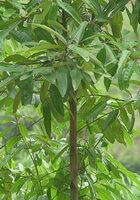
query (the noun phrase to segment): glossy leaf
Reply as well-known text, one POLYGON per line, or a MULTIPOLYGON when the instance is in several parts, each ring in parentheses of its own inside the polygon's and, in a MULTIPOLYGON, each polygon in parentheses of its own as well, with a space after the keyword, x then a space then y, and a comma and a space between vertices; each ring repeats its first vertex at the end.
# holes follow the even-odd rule
POLYGON ((81 22, 81 20, 78 14, 70 4, 63 2, 59 0, 57 0, 58 5, 70 15, 74 18, 72 19, 75 19, 76 22, 80 24, 81 22))
POLYGON ((107 129, 115 120, 117 117, 119 113, 119 110, 115 110, 111 112, 106 119, 103 124, 102 127, 103 130, 107 129))
POLYGON ((45 25, 38 24, 34 24, 32 25, 43 29, 47 31, 52 34, 52 35, 57 37, 59 39, 65 44, 67 44, 67 42, 64 37, 57 32, 52 29, 49 27, 45 25))
POLYGON ((106 101, 102 101, 98 103, 93 107, 92 106, 91 110, 83 117, 88 120, 92 118, 94 119, 101 113, 103 113, 101 112, 105 109, 106 105, 106 101))
POLYGON ((70 72, 70 73, 72 81, 72 84, 75 91, 77 90, 80 84, 83 77, 82 74, 81 70, 77 69, 75 69, 70 72))
POLYGON ((88 62, 90 58, 88 52, 84 49, 80 47, 78 47, 75 45, 70 45, 69 48, 70 49, 81 56, 86 62, 88 62))
POLYGON ((51 113, 49 105, 49 103, 45 100, 42 105, 43 115, 44 121, 44 125, 47 133, 50 138, 51 136, 51 113))
POLYGON ((59 114, 62 116, 64 116, 64 110, 63 105, 62 98, 56 86, 52 84, 50 87, 49 92, 50 92, 50 96, 54 106, 59 114))
POLYGON ((64 68, 59 68, 61 69, 57 70, 56 74, 56 78, 58 83, 58 88, 60 93, 62 97, 64 97, 68 88, 68 72, 67 68, 63 67, 64 68))

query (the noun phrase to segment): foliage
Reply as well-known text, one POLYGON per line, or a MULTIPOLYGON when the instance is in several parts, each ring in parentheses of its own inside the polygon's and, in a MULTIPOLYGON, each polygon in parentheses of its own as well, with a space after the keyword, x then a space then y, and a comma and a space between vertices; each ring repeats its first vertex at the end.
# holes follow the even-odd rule
POLYGON ((0 100, 0 106, 6 118, 0 122, 7 125, 6 130, 1 130, 0 136, 2 142, 1 151, 0 174, 1 179, 0 194, 0 199, 51 200, 65 200, 70 199, 69 156, 69 133, 70 129, 69 118, 73 116, 69 106, 69 99, 73 100, 77 107, 77 130, 78 139, 77 143, 78 159, 78 191, 80 200, 97 199, 104 200, 137 199, 131 188, 132 184, 137 190, 140 183, 138 175, 129 171, 118 162, 112 156, 108 151, 110 145, 116 141, 125 145, 132 145, 133 139, 138 133, 133 128, 135 120, 135 110, 140 110, 140 96, 138 91, 137 94, 131 94, 129 90, 129 84, 140 85, 140 81, 131 79, 132 75, 136 73, 140 76, 139 63, 139 42, 137 42, 138 34, 137 30, 139 22, 140 12, 139 0, 134 3, 128 0, 110 0, 109 2, 104 0, 97 1, 85 0, 66 1, 56 0, 39 0, 24 1, 6 0, 0 2, 0 79, 0 91, 1 95, 0 100), (130 42, 125 39, 129 31, 123 29, 123 13, 125 10, 127 13, 136 36, 134 40, 130 42), (114 85, 129 95, 129 99, 120 99, 108 94, 109 89, 114 85), (107 91, 103 94, 97 89, 96 84, 100 78, 104 79, 103 85, 107 91), (32 108, 32 113, 24 113, 24 108, 31 110, 32 108), (131 3, 132 8, 132 12, 127 8, 128 3, 131 3), (20 164, 16 161, 21 158, 20 164))

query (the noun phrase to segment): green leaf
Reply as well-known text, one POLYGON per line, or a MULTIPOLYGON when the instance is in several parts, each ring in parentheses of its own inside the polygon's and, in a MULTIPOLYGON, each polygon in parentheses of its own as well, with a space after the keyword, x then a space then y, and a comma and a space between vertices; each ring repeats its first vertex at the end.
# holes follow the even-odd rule
POLYGON ((127 60, 131 53, 130 51, 126 50, 125 49, 122 53, 122 55, 119 60, 118 66, 120 67, 118 68, 121 68, 125 65, 127 60))
POLYGON ((13 104, 13 113, 16 113, 19 105, 20 104, 21 96, 21 91, 18 91, 15 97, 13 104))
POLYGON ((124 138, 124 133, 122 125, 118 119, 116 119, 112 125, 112 131, 114 132, 114 136, 116 140, 120 143, 124 143, 125 145, 124 138))
POLYGON ((1 89, 13 82, 20 77, 23 73, 17 73, 13 74, 4 79, 1 83, 0 81, 0 89, 1 89))
POLYGON ((51 136, 51 113, 50 109, 49 104, 46 99, 42 104, 43 115, 44 121, 44 125, 47 133, 50 138, 51 136))
POLYGON ((106 156, 107 159, 112 163, 117 166, 119 170, 125 174, 125 175, 129 177, 131 181, 133 181, 138 184, 140 184, 140 181, 137 175, 129 171, 120 163, 116 160, 109 156, 106 156))
POLYGON ((58 112, 53 103, 51 99, 47 97, 48 102, 52 113, 54 117, 57 121, 57 122, 62 123, 63 121, 64 120, 62 115, 58 112))
POLYGON ((78 47, 75 45, 69 45, 69 49, 70 49, 81 56, 86 62, 88 62, 90 58, 89 55, 88 51, 87 51, 84 49, 80 47, 78 47))
POLYGON ((109 90, 111 84, 111 80, 108 78, 104 77, 104 84, 107 91, 109 90))
POLYGON ((38 24, 34 24, 32 25, 43 29, 47 31, 58 38, 59 39, 65 44, 67 44, 67 42, 64 37, 57 32, 52 29, 49 27, 45 25, 38 24))
POLYGON ((49 49, 56 49, 61 48, 61 46, 54 44, 49 43, 51 42, 44 42, 46 43, 42 43, 35 46, 27 50, 27 52, 34 52, 35 51, 36 52, 49 49))
POLYGON ((126 111, 125 107, 120 104, 119 103, 120 111, 120 116, 123 123, 124 123, 128 130, 130 129, 130 120, 126 111))
POLYGON ((111 17, 112 17, 118 12, 122 9, 123 9, 125 5, 130 1, 128 0, 122 0, 120 1, 119 1, 118 5, 114 8, 110 16, 111 17))
POLYGON ((102 126, 103 131, 107 129, 115 120, 117 117, 119 113, 119 110, 115 110, 111 112, 108 116, 104 122, 102 126))
POLYGON ((31 104, 32 100, 33 93, 34 83, 32 75, 29 75, 29 77, 25 79, 18 82, 18 86, 20 87, 21 91, 21 101, 22 105, 24 105, 31 104))
POLYGON ((56 21, 52 20, 47 20, 48 24, 52 26, 53 27, 57 28, 61 30, 63 30, 67 32, 67 31, 66 27, 65 29, 63 25, 56 21))
POLYGON ((68 88, 68 71, 66 67, 61 67, 61 68, 57 70, 56 75, 57 82, 58 84, 58 88, 60 93, 62 97, 64 97, 68 88))
POLYGON ((16 149, 13 153, 5 156, 0 163, 0 170, 4 165, 8 164, 9 161, 20 152, 23 148, 23 147, 16 149))
POLYGON ((112 62, 115 63, 117 62, 117 58, 113 50, 110 46, 105 44, 105 48, 109 54, 110 57, 112 62))
POLYGON ((15 17, 17 18, 6 20, 8 21, 2 21, 0 24, 0 30, 2 30, 6 27, 7 27, 12 24, 13 24, 18 21, 20 21, 20 18, 19 17, 15 17))
POLYGON ((23 124, 18 124, 19 129, 21 134, 24 139, 28 137, 28 132, 25 125, 23 124))
POLYGON ((42 3, 40 7, 42 10, 41 14, 35 15, 33 21, 33 23, 37 24, 40 23, 40 24, 44 21, 46 16, 50 9, 52 5, 52 2, 47 1, 47 2, 42 3))
POLYGON ((103 200, 114 200, 113 196, 111 194, 108 190, 106 190, 101 187, 97 186, 97 183, 95 186, 95 190, 96 189, 100 199, 103 200))
POLYGON ((122 37, 121 32, 123 24, 123 17, 122 12, 120 12, 116 13, 113 17, 113 23, 111 23, 111 27, 113 35, 117 38, 121 38, 122 37))
POLYGON ((130 79, 134 71, 135 67, 135 63, 136 62, 132 61, 130 62, 129 62, 127 66, 122 69, 120 68, 119 72, 118 73, 118 81, 120 89, 125 89, 129 87, 129 85, 130 79))
POLYGON ((14 194, 15 192, 18 193, 21 188, 25 183, 27 180, 27 178, 23 177, 18 179, 17 179, 13 185, 12 189, 11 189, 14 194))
POLYGON ((81 70, 77 69, 75 69, 70 72, 70 73, 72 81, 72 84, 75 91, 77 90, 80 84, 83 77, 81 70))
POLYGON ((81 0, 84 2, 95 12, 97 12, 97 13, 100 18, 104 15, 103 14, 100 4, 97 0, 92 0, 94 1, 90 0, 81 0))
POLYGON ((59 0, 57 0, 58 5, 70 15, 74 18, 72 19, 76 19, 74 20, 79 24, 82 22, 81 19, 78 14, 74 9, 72 6, 67 3, 63 2, 59 0))
POLYGON ((79 111, 79 113, 81 117, 81 118, 85 118, 83 117, 90 111, 93 106, 95 102, 96 101, 94 97, 89 99, 81 106, 81 107, 79 111))
POLYGON ((124 80, 124 74, 126 63, 128 58, 131 53, 130 51, 125 50, 124 52, 123 50, 122 56, 120 58, 118 65, 119 69, 118 74, 118 80, 119 88, 122 90, 126 88, 126 87, 123 82, 124 80))
POLYGON ((0 32, 0 39, 3 39, 8 36, 9 32, 13 30, 17 25, 18 27, 18 25, 21 21, 21 19, 18 20, 10 24, 9 25, 9 26, 5 28, 1 31, 0 32))
POLYGON ((17 30, 12 30, 10 33, 10 34, 14 39, 20 43, 31 42, 33 38, 32 34, 29 29, 25 28, 21 28, 17 30))
POLYGON ((53 163, 55 163, 56 162, 58 158, 60 158, 63 153, 69 148, 69 145, 66 145, 60 149, 55 156, 54 160, 53 158, 53 163))
POLYGON ((101 114, 104 109, 105 109, 106 105, 106 101, 102 101, 98 103, 93 107, 91 109, 84 117, 84 119, 88 120, 92 118, 94 119, 100 114, 101 114))
POLYGON ((14 62, 19 63, 24 62, 22 63, 26 62, 24 63, 28 62, 32 62, 32 60, 30 60, 27 58, 18 54, 13 54, 15 55, 11 55, 5 58, 4 61, 7 62, 14 62))
POLYGON ((9 153, 13 147, 21 140, 21 136, 15 136, 13 137, 9 140, 8 141, 6 145, 6 148, 9 153))
POLYGON ((72 32, 72 36, 73 40, 76 40, 74 41, 78 44, 82 39, 84 35, 86 27, 87 27, 88 23, 88 22, 85 21, 81 23, 77 29, 72 32))
POLYGON ((15 10, 10 8, 8 9, 7 9, 3 12, 3 16, 7 18, 11 17, 15 12, 15 10))
POLYGON ((59 92, 59 91, 55 85, 51 84, 49 91, 50 92, 50 96, 54 106, 59 114, 62 116, 64 116, 64 110, 63 105, 62 98, 59 92))
POLYGON ((23 67, 22 66, 14 65, 7 63, 9 64, 5 63, 0 63, 0 71, 3 72, 1 71, 14 72, 19 72, 23 71, 23 67))

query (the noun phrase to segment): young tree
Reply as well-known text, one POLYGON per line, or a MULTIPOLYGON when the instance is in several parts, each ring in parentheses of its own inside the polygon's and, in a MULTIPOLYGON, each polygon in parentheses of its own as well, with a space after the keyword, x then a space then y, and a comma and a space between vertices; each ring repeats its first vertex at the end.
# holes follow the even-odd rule
POLYGON ((137 28, 139 23, 140 5, 139 0, 134 2, 127 0, 64 0, 40 0, 23 1, 7 0, 0 2, 1 7, 0 18, 0 44, 1 52, 0 57, 1 61, 0 65, 1 75, 0 90, 1 94, 0 103, 1 110, 7 116, 3 123, 10 123, 10 127, 0 133, 3 143, 1 150, 4 157, 0 163, 1 172, 1 199, 21 199, 74 200, 100 199, 104 200, 137 199, 130 187, 132 183, 137 189, 140 182, 138 175, 130 172, 109 154, 110 144, 116 141, 125 145, 131 145, 134 137, 137 133, 133 128, 135 120, 135 110, 140 109, 140 97, 139 92, 133 96, 128 88, 130 83, 140 85, 139 80, 130 80, 133 74, 140 75, 139 66, 139 58, 140 54, 138 50, 139 44, 135 39, 128 42, 129 31, 123 29, 124 14, 128 16, 137 39, 138 35, 137 28), (112 95, 107 91, 115 86, 126 93, 124 100, 112 95), (99 90, 97 85, 98 79, 106 90, 103 95, 99 90), (28 158, 23 161, 18 156, 24 156, 28 158), (21 163, 15 162, 17 157, 21 163))

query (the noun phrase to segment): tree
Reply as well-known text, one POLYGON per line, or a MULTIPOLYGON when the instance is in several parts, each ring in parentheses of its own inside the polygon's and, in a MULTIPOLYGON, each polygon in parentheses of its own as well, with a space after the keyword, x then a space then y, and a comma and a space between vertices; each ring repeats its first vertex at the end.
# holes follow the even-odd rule
POLYGON ((1 42, 1 61, 0 65, 1 77, 0 89, 1 94, 0 105, 6 117, 3 123, 10 123, 11 127, 4 130, 0 133, 3 144, 1 148, 4 157, 0 163, 1 171, 1 199, 45 199, 50 200, 69 199, 74 200, 103 199, 137 199, 130 189, 131 182, 137 189, 140 182, 138 175, 130 172, 112 157, 109 152, 110 144, 116 141, 125 145, 131 145, 134 137, 137 133, 133 128, 135 120, 135 110, 140 109, 140 94, 132 95, 129 89, 129 84, 140 85, 138 80, 131 80, 132 74, 140 75, 139 67, 138 34, 137 30, 139 22, 140 4, 139 0, 135 2, 127 0, 94 1, 88 0, 68 0, 64 1, 58 0, 22 1, 8 0, 0 2, 1 8, 0 38, 1 42), (128 16, 136 37, 132 42, 128 43, 127 38, 128 30, 123 30, 124 11, 128 16), (126 93, 126 98, 115 97, 108 93, 109 89, 114 85, 126 93), (96 83, 99 79, 103 80, 102 84, 107 89, 103 95, 99 90, 96 83), (24 154, 27 159, 27 163, 18 157, 24 154), (33 111, 26 115, 23 109, 33 111), (20 163, 16 163, 16 158, 20 159, 20 163), (132 13, 128 7, 132 6, 132 13))

